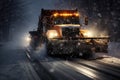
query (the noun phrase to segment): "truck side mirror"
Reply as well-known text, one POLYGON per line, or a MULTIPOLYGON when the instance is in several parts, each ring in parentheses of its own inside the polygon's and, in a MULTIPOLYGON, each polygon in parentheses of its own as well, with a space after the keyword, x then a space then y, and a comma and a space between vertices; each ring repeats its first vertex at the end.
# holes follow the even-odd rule
POLYGON ((85 17, 85 25, 88 25, 88 17, 85 17))

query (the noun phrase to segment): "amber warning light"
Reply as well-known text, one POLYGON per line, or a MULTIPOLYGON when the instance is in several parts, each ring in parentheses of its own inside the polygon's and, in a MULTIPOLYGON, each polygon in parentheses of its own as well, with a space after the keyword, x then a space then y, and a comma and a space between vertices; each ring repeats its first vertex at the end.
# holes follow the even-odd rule
POLYGON ((54 17, 61 16, 79 16, 79 13, 72 13, 74 14, 70 13, 54 13, 53 15, 54 17))

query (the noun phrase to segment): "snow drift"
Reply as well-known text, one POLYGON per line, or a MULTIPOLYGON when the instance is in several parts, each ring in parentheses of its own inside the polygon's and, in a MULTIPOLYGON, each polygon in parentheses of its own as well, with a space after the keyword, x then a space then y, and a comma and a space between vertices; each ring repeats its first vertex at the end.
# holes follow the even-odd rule
POLYGON ((110 42, 108 48, 108 54, 111 56, 115 57, 120 58, 120 42, 110 42))

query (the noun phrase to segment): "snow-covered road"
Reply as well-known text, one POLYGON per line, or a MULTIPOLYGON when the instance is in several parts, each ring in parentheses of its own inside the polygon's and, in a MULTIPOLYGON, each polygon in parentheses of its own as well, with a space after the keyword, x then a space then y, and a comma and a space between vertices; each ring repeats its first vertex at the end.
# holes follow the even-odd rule
POLYGON ((9 44, 2 46, 4 47, 0 47, 0 80, 40 80, 39 78, 34 71, 31 66, 29 61, 28 60, 26 56, 23 48, 21 47, 16 45, 12 45, 8 43, 9 44))

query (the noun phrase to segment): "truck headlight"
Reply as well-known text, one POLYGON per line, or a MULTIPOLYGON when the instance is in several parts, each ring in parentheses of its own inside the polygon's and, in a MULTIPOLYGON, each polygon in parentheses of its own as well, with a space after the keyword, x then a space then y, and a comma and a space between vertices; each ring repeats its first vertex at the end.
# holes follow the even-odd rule
POLYGON ((25 39, 27 43, 28 41, 28 44, 31 40, 30 36, 26 36, 25 39))
POLYGON ((22 45, 25 47, 28 47, 31 41, 31 39, 30 35, 24 34, 26 35, 23 35, 22 41, 22 45))
POLYGON ((80 31, 83 35, 85 37, 93 37, 94 35, 93 31, 84 29, 81 29, 80 31))
POLYGON ((89 31, 85 32, 83 35, 86 37, 93 37, 93 33, 89 31))
POLYGON ((55 30, 48 30, 47 33, 47 37, 50 38, 54 38, 58 37, 58 32, 55 30))

